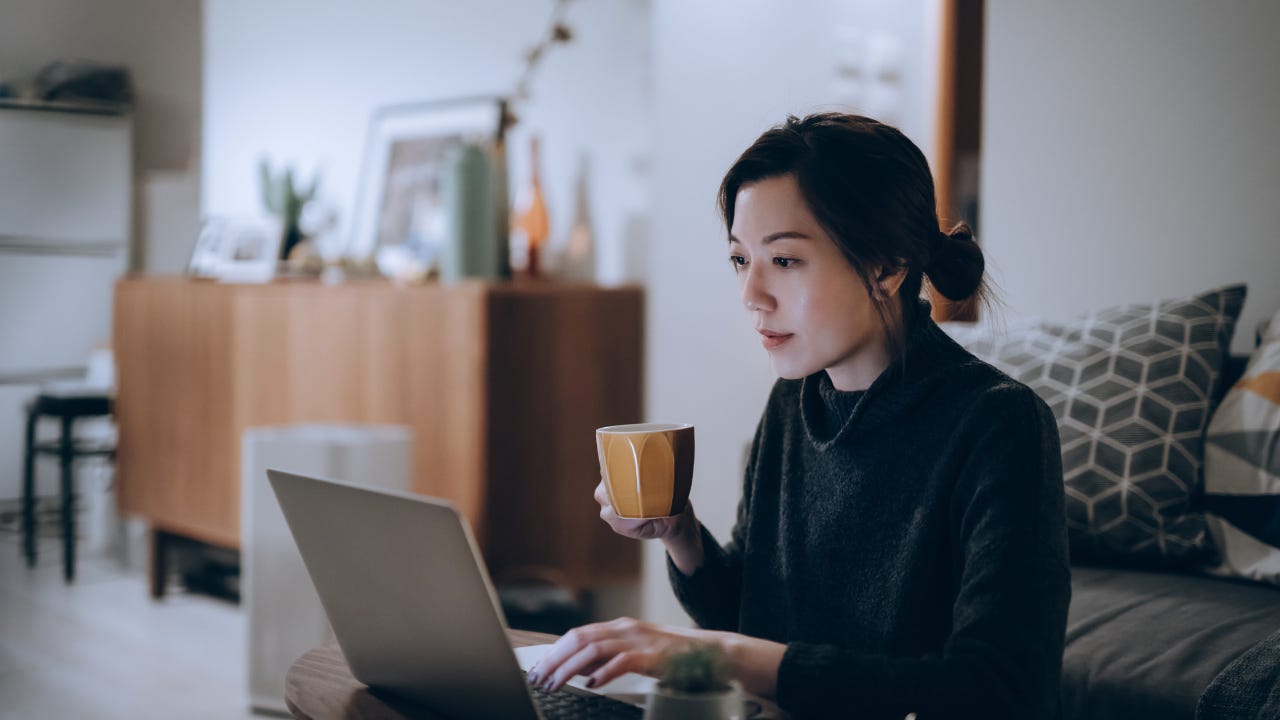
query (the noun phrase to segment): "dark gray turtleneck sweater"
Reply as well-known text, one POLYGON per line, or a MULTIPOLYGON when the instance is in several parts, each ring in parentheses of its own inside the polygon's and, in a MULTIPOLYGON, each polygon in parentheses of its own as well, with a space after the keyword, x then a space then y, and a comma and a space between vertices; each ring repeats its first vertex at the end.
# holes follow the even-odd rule
POLYGON ((676 596, 701 627, 735 631, 788 644, 778 675, 777 702, 794 717, 902 718, 913 711, 923 720, 942 718, 1059 718, 1059 679, 1070 590, 1058 434, 1052 413, 1033 391, 972 356, 936 327, 923 304, 912 325, 904 361, 893 364, 863 393, 835 391, 824 370, 801 381, 777 381, 756 434, 731 541, 722 548, 703 526, 704 564, 690 577, 668 564, 676 596))

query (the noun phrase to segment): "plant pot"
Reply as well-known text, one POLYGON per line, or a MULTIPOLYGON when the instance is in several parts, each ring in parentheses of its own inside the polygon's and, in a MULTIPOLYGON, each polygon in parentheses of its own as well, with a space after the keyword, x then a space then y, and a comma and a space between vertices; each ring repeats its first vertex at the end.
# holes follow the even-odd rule
POLYGON ((723 690, 703 693, 689 693, 666 688, 659 684, 655 686, 646 701, 644 716, 644 720, 741 720, 745 718, 744 701, 740 690, 736 684, 731 684, 729 688, 723 690))
POLYGON ((296 223, 286 223, 283 233, 282 241, 280 251, 280 260, 288 260, 291 253, 295 246, 299 244, 303 239, 300 231, 296 223))

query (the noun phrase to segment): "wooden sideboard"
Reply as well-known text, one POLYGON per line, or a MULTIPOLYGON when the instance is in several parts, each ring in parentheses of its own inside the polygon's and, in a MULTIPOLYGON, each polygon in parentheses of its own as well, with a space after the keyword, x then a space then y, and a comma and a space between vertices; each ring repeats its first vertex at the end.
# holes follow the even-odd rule
POLYGON ((118 499, 121 512, 146 517, 156 537, 168 533, 235 550, 240 544, 241 436, 245 428, 306 422, 391 423, 409 425, 413 434, 413 490, 451 499, 470 520, 494 577, 546 569, 574 588, 638 581, 639 544, 616 536, 601 522, 591 493, 599 478, 593 429, 602 425, 642 421, 643 297, 641 289, 553 283, 467 283, 403 287, 371 280, 329 285, 306 281, 282 281, 260 285, 231 285, 184 278, 128 277, 115 288, 114 339, 118 377, 118 499))

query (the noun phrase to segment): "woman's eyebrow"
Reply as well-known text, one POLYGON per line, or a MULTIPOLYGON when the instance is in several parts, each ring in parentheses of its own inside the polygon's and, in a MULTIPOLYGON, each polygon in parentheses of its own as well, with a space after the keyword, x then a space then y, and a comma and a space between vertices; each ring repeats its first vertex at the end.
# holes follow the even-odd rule
MULTIPOLYGON (((797 231, 780 231, 768 235, 763 238, 762 244, 768 244, 780 239, 794 239, 811 240, 812 237, 804 233, 797 231)), ((742 243, 738 238, 731 234, 729 234, 729 243, 742 243)))

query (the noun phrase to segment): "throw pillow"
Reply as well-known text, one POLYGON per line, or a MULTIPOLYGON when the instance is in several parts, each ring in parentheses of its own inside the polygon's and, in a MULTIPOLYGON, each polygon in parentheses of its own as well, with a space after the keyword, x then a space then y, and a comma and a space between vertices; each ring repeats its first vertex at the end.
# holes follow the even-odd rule
POLYGON ((1073 561, 1092 561, 1154 566, 1190 564, 1213 554, 1199 502, 1203 436, 1216 386, 1247 289, 1239 284, 1180 299, 1102 309, 1067 323, 1027 322, 1002 333, 949 323, 945 327, 969 351, 1034 389, 1050 405, 1058 422, 1062 448, 1068 530, 1073 561))
POLYGON ((1211 420, 1206 437, 1204 480, 1210 532, 1221 553, 1221 564, 1211 571, 1217 574, 1240 577, 1280 584, 1280 311, 1263 330, 1259 346, 1251 356, 1243 377, 1227 394, 1211 420))

